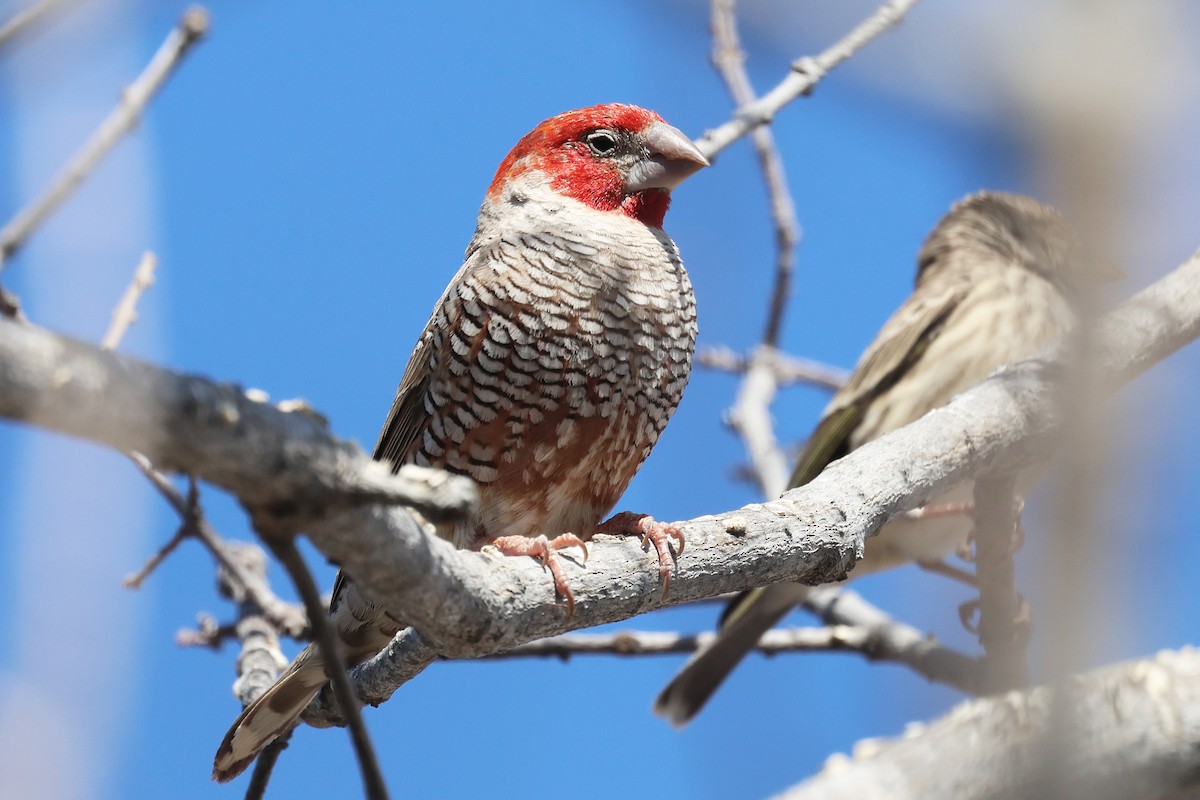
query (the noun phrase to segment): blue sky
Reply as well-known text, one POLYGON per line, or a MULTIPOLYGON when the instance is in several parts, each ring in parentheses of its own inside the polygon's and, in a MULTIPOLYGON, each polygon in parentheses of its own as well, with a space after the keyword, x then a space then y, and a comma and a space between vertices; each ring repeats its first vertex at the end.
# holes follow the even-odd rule
MULTIPOLYGON (((261 388, 277 399, 302 396, 327 415, 338 433, 371 446, 428 309, 459 265, 484 190, 509 147, 540 119, 563 110, 609 100, 645 104, 693 136, 727 119, 730 105, 708 63, 707 8, 689 2, 356 4, 214 2, 212 32, 155 101, 144 123, 4 272, 38 324, 97 341, 144 248, 159 254, 160 272, 122 349, 177 368, 261 388)), ((189 542, 135 594, 120 583, 178 523, 126 461, 92 446, 0 423, 0 647, 0 795, 29 797, 241 797, 242 786, 219 787, 208 780, 212 752, 238 708, 230 693, 235 651, 181 650, 172 637, 202 610, 227 619, 232 610, 214 594, 212 561, 189 542)), ((650 701, 682 661, 679 657, 437 664, 367 716, 394 796, 759 797, 787 787, 863 737, 898 734, 909 721, 937 716, 959 698, 903 670, 835 655, 749 659, 694 725, 678 733, 649 713, 650 701)), ((783 344, 789 352, 848 367, 911 285, 914 256, 924 235, 954 199, 984 186, 1044 194, 1017 119, 1003 123, 890 91, 871 75, 908 69, 885 44, 779 115, 775 125, 804 232, 783 344)), ((1109 633, 1092 644, 1096 663, 1196 641, 1188 565, 1200 546, 1195 522, 1183 504, 1197 483, 1196 353, 1192 347, 1119 396, 1121 494, 1105 517, 1116 531, 1098 568, 1098 611, 1109 633)), ((59 25, 0 57, 0 216, 7 217, 40 188, 97 123, 164 37, 182 7, 171 3, 92 2, 59 25)), ((774 251, 761 181, 745 141, 679 189, 666 222, 696 284, 703 346, 751 347, 761 331, 774 251)), ((619 507, 680 520, 759 499, 730 477, 743 453, 720 421, 737 385, 732 377, 699 370, 678 413, 619 507)), ((355 796, 360 786, 345 733, 303 729, 277 767, 271 796, 355 796)), ((954 611, 967 590, 905 569, 855 586, 897 616, 968 648, 954 611)), ((795 57, 824 47, 828 39, 751 20, 744 35, 756 86, 771 87, 795 57)), ((1129 292, 1179 262, 1196 246, 1194 227, 1165 226, 1129 268, 1129 292)), ((775 407, 780 439, 797 442, 814 424, 826 397, 813 389, 789 389, 775 407)), ((632 621, 629 628, 695 631, 711 627, 715 608, 674 610, 632 621)), ((1178 131, 1141 167, 1150 180, 1196 169, 1178 131)), ((230 539, 251 536, 235 502, 209 488, 203 498, 212 523, 230 539)), ((1037 609, 1038 536, 1052 534, 1034 499, 1021 581, 1037 609)), ((930 2, 892 35, 947 43, 939 4, 930 2)), ((1163 190, 1145 216, 1170 222, 1196 199, 1163 190)), ((844 12, 843 27, 873 6, 863 2, 844 12)), ((327 588, 334 572, 314 558, 327 588)))

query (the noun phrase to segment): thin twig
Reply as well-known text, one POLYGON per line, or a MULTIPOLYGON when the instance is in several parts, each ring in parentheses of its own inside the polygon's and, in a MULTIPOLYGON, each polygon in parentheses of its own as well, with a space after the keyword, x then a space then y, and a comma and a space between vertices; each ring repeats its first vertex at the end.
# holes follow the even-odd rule
MULTIPOLYGON (((752 131, 751 138, 767 189, 775 232, 777 254, 774 284, 762 343, 771 347, 778 346, 795 263, 795 249, 800 239, 800 229, 782 161, 769 126, 759 126, 752 131)), ((757 97, 744 66, 745 56, 738 37, 734 7, 736 0, 713 0, 711 26, 714 43, 712 61, 738 108, 749 106, 757 97)))
POLYGON ((54 11, 58 6, 63 5, 66 0, 43 0, 13 14, 0 28, 0 47, 4 47, 24 31, 45 18, 49 12, 54 11))
POLYGON ((148 103, 194 44, 201 39, 208 29, 208 13, 202 8, 197 6, 188 9, 138 78, 123 91, 119 102, 84 145, 53 180, 45 192, 20 211, 0 231, 0 271, 33 231, 77 188, 122 136, 136 124, 148 103))
POLYGON ((732 119, 705 134, 695 142, 701 152, 710 160, 735 141, 756 128, 771 122, 777 112, 800 96, 809 94, 828 72, 842 63, 885 30, 898 23, 919 0, 889 0, 839 42, 815 57, 805 57, 793 62, 790 72, 781 82, 755 102, 738 110, 732 119))
POLYGON ((185 523, 180 525, 176 532, 167 542, 148 558, 142 567, 137 572, 126 576, 123 580, 124 587, 131 589, 140 589, 145 580, 161 565, 170 554, 174 552, 183 541, 193 535, 194 531, 189 523, 185 523))
POLYGON ((980 662, 976 659, 944 646, 931 636, 893 618, 868 602, 855 592, 828 586, 813 587, 803 601, 803 606, 827 625, 861 627, 871 631, 876 655, 880 660, 898 661, 932 681, 948 685, 970 694, 978 694, 981 690, 980 662))
MULTIPOLYGON (((670 632, 623 631, 610 634, 571 633, 531 642, 513 649, 488 656, 484 659, 503 659, 519 657, 555 657, 566 660, 578 655, 612 655, 627 656, 689 654, 708 646, 716 637, 716 633, 685 634, 670 632)), ((872 660, 893 660, 908 663, 911 648, 899 649, 886 647, 887 638, 879 636, 873 626, 836 624, 823 627, 795 627, 770 630, 761 637, 756 648, 757 652, 768 655, 792 652, 858 652, 872 660)))
POLYGON ((157 266, 157 258, 153 252, 145 251, 135 271, 133 279, 114 309, 110 325, 101 343, 102 348, 111 350, 117 347, 128 329, 138 319, 136 308, 141 295, 154 283, 154 273, 157 266))
MULTIPOLYGON (((151 464, 142 454, 134 452, 127 455, 172 507, 185 523, 184 528, 207 548, 224 571, 228 572, 235 587, 235 599, 240 600, 236 595, 239 590, 253 600, 276 629, 293 638, 304 638, 308 629, 308 621, 300 609, 280 599, 271 591, 264 578, 246 569, 230 552, 230 545, 209 524, 198 505, 191 504, 168 478, 151 464)), ((157 563, 150 565, 151 571, 157 563)))
POLYGON ((1021 600, 1016 590, 1013 549, 1018 520, 1014 495, 1015 479, 1010 476, 977 478, 974 491, 976 573, 980 589, 978 637, 986 653, 984 661, 986 679, 990 690, 1006 690, 1027 685, 1026 651, 1030 628, 1021 611, 1021 600))
MULTIPOLYGON (((840 389, 848 379, 850 371, 812 360, 800 358, 776 350, 771 353, 771 364, 777 385, 782 388, 795 384, 806 384, 833 391, 840 389)), ((749 367, 749 358, 726 347, 703 348, 696 353, 696 363, 706 368, 733 373, 744 373, 749 367)))
POLYGON ((260 535, 280 563, 284 566, 296 587, 310 619, 315 641, 320 649, 334 693, 347 725, 359 764, 367 800, 386 800, 389 796, 368 731, 363 720, 359 703, 346 671, 347 667, 337 638, 327 618, 317 586, 291 536, 259 531, 260 535))

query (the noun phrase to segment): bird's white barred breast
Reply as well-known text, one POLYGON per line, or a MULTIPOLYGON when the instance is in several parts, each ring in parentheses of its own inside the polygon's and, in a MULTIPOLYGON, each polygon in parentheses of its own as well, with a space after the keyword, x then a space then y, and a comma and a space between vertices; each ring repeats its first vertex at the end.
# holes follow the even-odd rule
POLYGON ((429 417, 412 460, 469 475, 481 484, 482 510, 473 530, 460 529, 455 536, 588 532, 614 504, 658 438, 678 404, 689 377, 697 329, 693 290, 673 242, 663 233, 616 213, 596 211, 559 195, 539 196, 536 189, 516 203, 501 202, 483 209, 466 264, 450 286, 430 325, 430 379, 423 404, 429 417), (530 208, 539 201, 553 205, 553 212, 530 208))

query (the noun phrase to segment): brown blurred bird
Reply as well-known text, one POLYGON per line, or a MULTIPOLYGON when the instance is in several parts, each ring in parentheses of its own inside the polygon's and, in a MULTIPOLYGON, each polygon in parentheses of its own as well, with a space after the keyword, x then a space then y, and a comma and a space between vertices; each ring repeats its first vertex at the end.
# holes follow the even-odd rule
MULTIPOLYGON (((885 324, 861 358, 846 385, 835 394, 803 450, 789 482, 789 489, 809 483, 830 463, 862 445, 918 419, 1007 364, 1024 359, 1068 331, 1074 318, 1070 301, 1084 281, 1114 278, 1113 270, 1079 260, 1074 233, 1055 210, 1022 195, 981 191, 958 202, 930 233, 918 256, 915 289, 885 324)), ((764 634, 802 600, 808 588, 797 583, 781 583, 743 593, 728 606, 712 645, 696 653, 656 699, 655 711, 677 726, 687 723, 764 634)), ((928 518, 896 517, 865 543, 865 555, 849 576, 854 578, 911 562, 939 562, 964 544, 974 525, 969 513, 928 518)), ((930 507, 971 503, 973 481, 961 484, 930 502, 930 507)), ((1020 495, 1031 488, 1032 475, 1017 483, 1020 495)))
MULTIPOLYGON (((476 516, 438 531, 461 548, 490 544, 508 555, 529 555, 544 561, 570 613, 574 601, 558 566, 557 548, 579 546, 595 532, 639 534, 656 548, 665 593, 670 574, 669 536, 684 544, 679 530, 641 515, 622 513, 601 524, 653 447, 680 400, 689 377, 697 328, 693 290, 674 244, 661 228, 673 188, 708 163, 690 139, 653 112, 630 105, 607 104, 561 114, 542 123, 519 141, 500 166, 484 200, 464 263, 436 306, 410 358, 373 455, 395 465, 415 463, 469 476, 479 484, 480 502, 476 516)), ((268 744, 291 727, 328 679, 320 650, 310 644, 276 682, 237 718, 215 755, 213 777, 221 782, 235 777, 268 744)), ((403 625, 365 599, 350 580, 339 574, 329 611, 351 666, 384 649, 403 625)))

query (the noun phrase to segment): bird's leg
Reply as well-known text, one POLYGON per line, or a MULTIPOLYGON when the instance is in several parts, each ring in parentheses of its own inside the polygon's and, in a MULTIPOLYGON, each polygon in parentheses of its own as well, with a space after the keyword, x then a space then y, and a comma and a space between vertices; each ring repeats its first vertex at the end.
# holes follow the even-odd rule
MULTIPOLYGON (((1026 533, 1021 523, 1021 516, 1025 502, 1023 497, 1015 496, 1014 501, 1016 511, 1017 523, 1013 533, 1011 548, 1011 552, 1015 553, 1020 550, 1025 541, 1026 533)), ((964 539, 956 551, 956 555, 965 562, 974 563, 975 559, 974 548, 975 532, 973 528, 964 539)), ((962 513, 968 513, 974 514, 974 508, 972 503, 964 503, 962 513)), ((925 509, 917 509, 908 514, 916 514, 921 512, 925 509)))
POLYGON ((904 517, 911 520, 919 520, 932 519, 956 516, 973 515, 974 511, 974 504, 970 501, 960 503, 936 503, 927 505, 905 512, 904 517))
POLYGON ((575 601, 562 570, 557 551, 569 547, 578 547, 582 549, 584 564, 588 556, 587 545, 577 536, 570 533, 564 533, 550 540, 545 536, 529 537, 517 535, 482 539, 481 544, 491 544, 502 553, 509 556, 528 556, 538 559, 551 572, 556 593, 566 599, 568 619, 574 614, 575 601))
POLYGON ((978 588, 978 581, 976 575, 969 571, 956 567, 941 560, 924 560, 918 559, 915 563, 923 570, 944 576, 974 588, 978 588))
POLYGON ((631 512, 619 512, 597 526, 593 534, 628 535, 637 535, 641 537, 643 548, 652 543, 658 555, 660 580, 664 583, 661 597, 665 599, 669 591, 671 580, 671 571, 674 564, 669 541, 673 537, 678 543, 678 556, 683 553, 685 542, 682 530, 676 525, 656 521, 652 516, 631 512))

